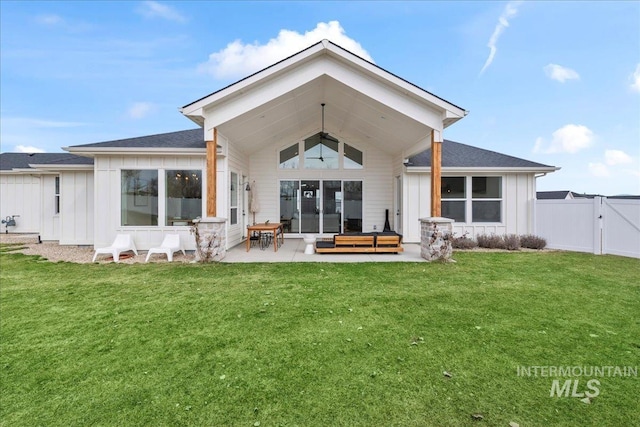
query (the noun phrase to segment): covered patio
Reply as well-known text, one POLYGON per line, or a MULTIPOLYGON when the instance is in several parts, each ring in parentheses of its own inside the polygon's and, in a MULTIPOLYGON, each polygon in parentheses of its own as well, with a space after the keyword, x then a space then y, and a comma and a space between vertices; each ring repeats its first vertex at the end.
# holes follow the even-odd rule
POLYGON ((305 254, 305 242, 301 239, 295 239, 291 238, 285 240, 276 252, 271 246, 262 249, 258 246, 252 247, 248 253, 244 243, 235 246, 227 250, 226 257, 220 262, 229 263, 279 262, 320 262, 343 263, 374 262, 427 262, 420 256, 420 244, 403 244, 404 252, 396 254, 390 253, 318 254, 305 254))

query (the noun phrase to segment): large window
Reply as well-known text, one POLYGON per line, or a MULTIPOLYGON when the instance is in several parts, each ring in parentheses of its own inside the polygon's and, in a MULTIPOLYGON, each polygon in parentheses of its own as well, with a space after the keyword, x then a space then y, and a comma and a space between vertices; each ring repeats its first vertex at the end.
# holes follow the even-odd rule
POLYGON ((441 183, 442 199, 441 206, 442 216, 453 219, 457 222, 467 222, 467 218, 471 218, 471 222, 502 222, 502 178, 494 176, 481 176, 479 177, 442 177, 441 183))
POLYGON ((135 226, 158 225, 158 170, 121 170, 121 224, 124 226, 135 226))
POLYGON ((200 170, 166 170, 166 225, 188 225, 188 221, 200 216, 202 211, 202 188, 201 181, 202 179, 200 170))
POLYGON ((121 226, 186 226, 192 220, 202 215, 202 170, 121 170, 121 226), (164 188, 164 194, 158 192, 164 188))
POLYGON ((317 134, 304 141, 304 169, 338 169, 339 163, 338 147, 339 143, 335 140, 321 137, 321 134, 317 134))

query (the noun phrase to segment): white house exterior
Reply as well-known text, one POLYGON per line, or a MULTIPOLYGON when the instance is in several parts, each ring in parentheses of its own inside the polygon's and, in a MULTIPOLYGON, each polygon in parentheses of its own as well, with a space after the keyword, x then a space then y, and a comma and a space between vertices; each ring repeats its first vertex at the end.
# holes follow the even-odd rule
POLYGON ((117 233, 132 234, 137 247, 144 250, 158 244, 166 232, 180 232, 188 250, 196 247, 187 222, 198 216, 225 217, 228 248, 245 241, 247 224, 268 221, 285 223, 285 237, 299 238, 303 234, 331 235, 342 232, 383 230, 387 209, 391 228, 404 236, 404 242, 419 242, 419 218, 430 216, 430 149, 432 140, 442 144, 442 181, 456 198, 443 190, 443 217, 446 210, 464 221, 453 230, 462 233, 533 233, 537 176, 557 170, 552 167, 441 139, 446 128, 467 115, 465 110, 422 89, 325 40, 266 69, 183 107, 181 112, 198 125, 197 129, 64 148, 74 156, 52 163, 25 160, 26 166, 13 158, 0 167, 0 215, 21 215, 19 225, 11 232, 39 232, 44 240, 59 240, 61 244, 92 244, 97 247, 109 245, 117 233), (60 213, 52 211, 56 178, 60 184, 60 213), (19 196, 29 185, 40 195, 26 199, 19 196), (250 196, 260 205, 256 213, 249 211, 250 196), (213 154, 206 147, 217 147, 213 154))

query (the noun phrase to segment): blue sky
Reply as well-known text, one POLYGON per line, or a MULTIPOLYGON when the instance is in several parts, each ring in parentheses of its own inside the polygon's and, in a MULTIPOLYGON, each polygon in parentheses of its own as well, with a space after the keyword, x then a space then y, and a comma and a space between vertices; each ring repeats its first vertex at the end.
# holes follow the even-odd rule
POLYGON ((563 168, 538 180, 538 190, 568 190, 609 195, 640 193, 640 2, 155 2, 70 2, 0 1, 0 151, 62 151, 60 147, 194 128, 193 124, 179 113, 179 108, 325 37, 423 88, 469 111, 468 116, 445 131, 445 138, 563 168))

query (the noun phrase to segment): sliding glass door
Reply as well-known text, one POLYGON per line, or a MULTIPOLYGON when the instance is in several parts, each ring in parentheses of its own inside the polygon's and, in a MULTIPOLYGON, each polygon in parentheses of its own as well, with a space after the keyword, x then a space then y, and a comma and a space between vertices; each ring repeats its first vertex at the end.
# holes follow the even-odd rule
POLYGON ((320 180, 282 180, 280 184, 280 219, 284 225, 285 233, 324 233, 333 234, 348 231, 362 231, 362 181, 320 180))

